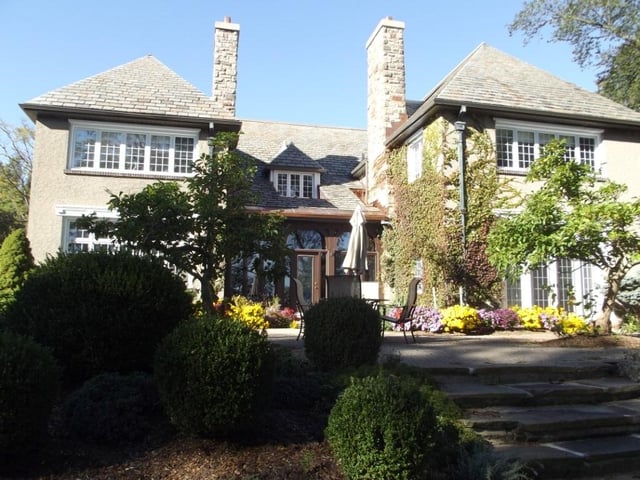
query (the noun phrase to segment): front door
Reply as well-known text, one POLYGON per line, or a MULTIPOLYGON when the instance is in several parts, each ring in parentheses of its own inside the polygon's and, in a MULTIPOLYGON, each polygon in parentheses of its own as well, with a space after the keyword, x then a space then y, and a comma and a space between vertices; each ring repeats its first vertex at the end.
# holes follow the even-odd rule
POLYGON ((319 301, 321 297, 321 253, 300 253, 296 254, 296 276, 301 282, 303 286, 304 297, 304 303, 313 304, 319 301))

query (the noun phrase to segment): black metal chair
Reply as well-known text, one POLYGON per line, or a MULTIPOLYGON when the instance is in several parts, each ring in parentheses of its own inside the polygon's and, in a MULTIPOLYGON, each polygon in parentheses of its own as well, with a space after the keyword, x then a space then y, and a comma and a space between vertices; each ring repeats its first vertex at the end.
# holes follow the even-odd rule
POLYGON ((350 297, 361 298, 361 283, 360 276, 356 275, 337 275, 335 276, 326 276, 326 297, 329 298, 350 297))
MULTIPOLYGON (((416 306, 416 302, 418 293, 418 286, 421 281, 421 278, 415 277, 410 282, 408 291, 407 300, 401 311, 400 315, 396 318, 385 314, 381 315, 382 329, 384 332, 384 322, 388 322, 397 325, 401 326, 406 344, 408 341, 406 334, 406 324, 411 323, 414 318, 414 314, 416 306)), ((414 344, 416 340, 414 335, 412 326, 409 324, 409 330, 414 344)), ((382 306, 388 308, 391 306, 382 306)))
POLYGON ((296 310, 297 308, 300 323, 298 337, 297 335, 297 340, 299 340, 301 336, 304 337, 304 319, 306 311, 311 307, 311 303, 306 301, 304 295, 304 290, 302 282, 296 278, 292 278, 293 281, 296 287, 296 310))

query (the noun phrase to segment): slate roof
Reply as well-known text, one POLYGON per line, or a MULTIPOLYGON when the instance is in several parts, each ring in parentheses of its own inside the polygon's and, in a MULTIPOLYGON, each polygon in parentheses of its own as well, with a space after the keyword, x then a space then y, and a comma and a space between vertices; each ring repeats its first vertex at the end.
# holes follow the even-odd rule
POLYGON ((417 121, 439 106, 459 106, 463 104, 470 108, 490 110, 507 114, 515 112, 552 117, 574 121, 586 121, 605 125, 640 126, 640 113, 623 106, 598 94, 586 90, 492 47, 483 42, 435 87, 425 97, 422 104, 394 134, 388 143, 393 143, 401 137, 405 139, 412 127, 418 127, 417 121))
POLYGON ((148 118, 185 119, 207 121, 219 118, 212 99, 198 89, 151 55, 147 55, 117 67, 44 94, 21 104, 22 109, 33 118, 34 112, 46 110, 60 112, 83 112, 93 114, 121 114, 131 116, 144 116, 148 118))
POLYGON ((247 120, 242 120, 242 126, 238 149, 242 153, 257 159, 258 169, 254 186, 261 196, 259 207, 270 209, 283 210, 287 216, 303 216, 307 215, 341 217, 348 219, 357 205, 361 205, 368 219, 380 219, 385 217, 381 211, 374 207, 365 207, 351 189, 363 189, 362 182, 351 177, 351 172, 359 162, 363 160, 367 147, 367 134, 365 129, 344 128, 247 120), (285 166, 289 169, 295 169, 296 164, 300 166, 299 170, 321 170, 320 198, 314 199, 292 198, 280 196, 269 179, 269 171, 275 167, 285 166))

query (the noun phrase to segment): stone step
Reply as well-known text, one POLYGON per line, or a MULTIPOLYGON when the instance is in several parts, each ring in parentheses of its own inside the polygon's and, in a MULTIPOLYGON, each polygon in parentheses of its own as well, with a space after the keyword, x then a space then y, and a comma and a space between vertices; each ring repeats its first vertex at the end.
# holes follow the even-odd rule
POLYGON ((490 365, 478 367, 453 367, 449 366, 439 367, 427 367, 421 368, 427 372, 439 383, 466 383, 472 379, 477 382, 492 385, 531 382, 563 382, 584 379, 614 376, 618 376, 618 367, 616 362, 593 362, 574 366, 542 365, 490 365))
POLYGON ((640 383, 621 377, 603 377, 568 381, 555 381, 514 383, 494 385, 489 385, 475 381, 459 382, 441 382, 440 387, 460 408, 479 408, 487 406, 519 406, 552 405, 579 403, 585 403, 594 404, 609 401, 629 399, 640 396, 640 383))
POLYGON ((496 452, 504 458, 515 459, 527 464, 536 472, 536 479, 566 479, 591 478, 595 479, 614 478, 640 478, 640 435, 632 434, 601 437, 554 442, 526 444, 501 444, 495 445, 496 452), (624 476, 618 476, 619 473, 624 473, 624 476), (634 471, 638 476, 632 475, 634 471))
POLYGON ((513 406, 500 406, 466 410, 463 422, 490 441, 529 442, 545 442, 613 435, 640 433, 640 398, 597 404, 572 404, 568 405, 523 407, 513 406))

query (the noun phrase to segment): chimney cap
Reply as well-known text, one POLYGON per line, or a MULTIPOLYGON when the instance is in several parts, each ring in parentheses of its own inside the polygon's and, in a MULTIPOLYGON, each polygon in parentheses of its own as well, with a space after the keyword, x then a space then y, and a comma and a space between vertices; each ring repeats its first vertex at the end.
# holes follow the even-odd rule
POLYGON ((215 22, 215 25, 214 25, 216 29, 226 30, 230 30, 239 31, 240 27, 238 23, 232 23, 231 21, 231 17, 229 16, 225 16, 223 20, 224 21, 219 21, 215 22))

